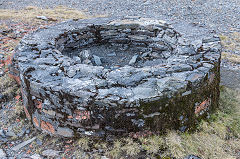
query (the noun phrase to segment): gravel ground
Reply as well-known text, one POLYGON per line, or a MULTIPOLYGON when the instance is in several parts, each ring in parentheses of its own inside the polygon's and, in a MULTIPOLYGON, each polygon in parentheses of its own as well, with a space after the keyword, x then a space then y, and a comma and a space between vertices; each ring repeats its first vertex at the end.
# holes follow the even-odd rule
POLYGON ((154 17, 173 22, 176 26, 181 28, 183 23, 187 22, 200 27, 206 27, 221 33, 226 32, 230 30, 240 30, 240 1, 238 0, 174 0, 169 1, 163 0, 113 0, 115 1, 104 0, 63 0, 0 0, 0 9, 21 9, 27 6, 36 6, 44 8, 49 7, 53 7, 57 6, 62 5, 72 8, 76 8, 87 12, 92 15, 99 15, 99 14, 111 16, 123 16, 127 15, 131 16, 154 17))

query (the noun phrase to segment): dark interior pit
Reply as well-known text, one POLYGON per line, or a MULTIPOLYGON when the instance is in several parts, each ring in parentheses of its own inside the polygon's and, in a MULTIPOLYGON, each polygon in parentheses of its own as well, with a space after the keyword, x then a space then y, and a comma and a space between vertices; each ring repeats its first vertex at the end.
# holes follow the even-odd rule
POLYGON ((166 59, 171 56, 176 45, 179 34, 175 31, 171 29, 163 30, 167 26, 162 26, 148 25, 147 27, 139 25, 137 23, 133 25, 122 25, 121 23, 119 28, 114 25, 107 25, 90 27, 84 28, 81 30, 74 30, 71 35, 71 36, 64 34, 57 39, 56 44, 57 49, 63 53, 61 54, 71 57, 77 63, 82 64, 86 64, 96 66, 103 66, 104 68, 111 69, 122 67, 128 65, 136 67, 152 66, 161 63, 166 59))
MULTIPOLYGON (((129 65, 137 67, 149 66, 153 65, 157 63, 158 64, 163 63, 164 59, 164 57, 160 54, 156 52, 152 52, 151 49, 147 49, 140 51, 133 47, 130 47, 126 45, 123 45, 115 46, 108 43, 106 44, 96 44, 82 49, 78 49, 71 51, 66 51, 62 54, 64 54, 72 58, 76 61, 80 63, 86 64, 90 64, 94 66, 103 66, 104 68, 111 69, 122 67, 126 65, 129 65)), ((169 54, 171 54, 170 51, 169 54)))
POLYGON ((69 56, 76 60, 80 60, 82 64, 83 63, 87 64, 91 63, 95 66, 103 66, 106 68, 110 68, 119 67, 127 65, 132 65, 139 66, 139 64, 143 62, 139 55, 139 52, 137 52, 127 46, 112 46, 111 44, 107 44, 103 45, 99 44, 100 45, 94 45, 90 47, 82 49, 79 49, 73 52, 69 53, 67 53, 68 55, 69 56))

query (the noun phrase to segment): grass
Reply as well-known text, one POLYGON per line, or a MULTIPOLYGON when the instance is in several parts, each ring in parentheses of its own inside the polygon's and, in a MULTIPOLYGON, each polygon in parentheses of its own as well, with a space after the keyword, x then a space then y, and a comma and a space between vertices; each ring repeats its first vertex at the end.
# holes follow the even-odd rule
POLYGON ((69 19, 81 19, 90 18, 90 16, 86 15, 84 12, 74 9, 62 6, 57 6, 56 8, 50 9, 42 9, 37 7, 31 6, 29 6, 24 9, 20 10, 18 10, 0 9, 0 19, 3 20, 9 19, 14 20, 19 20, 32 23, 42 21, 42 20, 35 18, 38 16, 45 16, 51 20, 54 21, 59 21, 69 19))
POLYGON ((146 151, 148 155, 149 154, 150 155, 158 153, 160 150, 166 148, 166 145, 164 140, 162 136, 159 136, 155 135, 147 138, 141 138, 139 139, 141 143, 142 147, 142 149, 146 151))
POLYGON ((79 138, 77 142, 78 146, 83 150, 86 151, 90 150, 89 143, 89 141, 90 143, 89 138, 85 137, 86 138, 79 138))
POLYGON ((239 120, 240 112, 240 97, 239 92, 224 88, 221 92, 220 105, 220 110, 213 114, 209 121, 202 121, 198 128, 196 132, 192 134, 186 133, 181 133, 179 134, 175 132, 171 132, 167 134, 166 139, 166 143, 168 147, 169 154, 181 159, 184 156, 188 154, 193 154, 198 156, 202 158, 212 158, 210 159, 217 158, 215 159, 223 158, 227 159, 234 158, 237 156, 236 152, 240 150, 240 118, 239 120))
POLYGON ((240 96, 239 92, 226 88, 221 88, 220 106, 218 111, 211 116, 209 120, 203 120, 200 124, 197 129, 194 133, 182 133, 175 131, 170 131, 166 134, 161 136, 155 135, 134 140, 130 138, 120 138, 116 140, 112 143, 107 143, 103 141, 99 142, 91 141, 91 139, 87 139, 83 138, 78 141, 79 148, 90 152, 90 150, 97 150, 101 149, 102 153, 97 152, 93 155, 98 156, 104 155, 110 158, 136 158, 142 153, 144 153, 146 158, 182 158, 190 154, 198 156, 204 159, 236 159, 238 154, 240 151, 240 96))
POLYGON ((231 62, 235 63, 240 64, 240 55, 237 55, 232 53, 226 52, 222 52, 222 59, 225 59, 231 62))
POLYGON ((7 96, 9 98, 14 98, 17 94, 18 92, 19 94, 19 88, 14 80, 9 77, 8 75, 4 75, 3 77, 0 77, 0 88, 1 94, 7 96))
POLYGON ((238 32, 233 32, 233 33, 226 35, 220 35, 221 41, 222 44, 225 51, 222 54, 222 59, 225 59, 231 62, 240 64, 240 33, 238 32), (239 55, 236 54, 236 52, 239 52, 239 55))

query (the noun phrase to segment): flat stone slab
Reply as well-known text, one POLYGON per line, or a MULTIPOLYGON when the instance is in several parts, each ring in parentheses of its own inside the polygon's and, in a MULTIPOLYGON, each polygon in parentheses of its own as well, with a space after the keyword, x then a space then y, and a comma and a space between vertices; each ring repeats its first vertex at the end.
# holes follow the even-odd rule
POLYGON ((155 132, 160 132, 168 129, 191 130, 201 118, 205 117, 218 106, 219 88, 220 55, 221 51, 220 39, 215 35, 194 40, 189 37, 182 37, 180 33, 174 30, 171 25, 161 20, 144 18, 96 18, 90 19, 64 22, 44 29, 40 29, 24 37, 21 41, 13 58, 13 64, 10 70, 13 76, 20 76, 24 108, 27 117, 32 120, 35 127, 47 133, 68 137, 71 137, 78 134, 100 136, 111 134, 125 134, 132 132, 149 130, 155 132), (106 44, 111 50, 104 50, 106 44))

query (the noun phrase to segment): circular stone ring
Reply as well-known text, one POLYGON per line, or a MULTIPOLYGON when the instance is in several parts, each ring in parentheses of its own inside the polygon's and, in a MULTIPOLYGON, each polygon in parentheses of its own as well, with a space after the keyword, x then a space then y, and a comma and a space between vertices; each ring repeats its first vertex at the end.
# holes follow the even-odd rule
POLYGON ((24 108, 26 115, 33 123, 36 128, 45 132, 66 137, 71 137, 78 134, 97 136, 102 136, 110 134, 126 134, 130 132, 146 131, 159 132, 173 128, 183 131, 192 129, 199 119, 208 116, 211 111, 218 106, 220 72, 220 59, 221 47, 219 37, 215 36, 193 39, 184 37, 166 22, 154 19, 134 17, 126 18, 98 18, 83 20, 71 20, 41 29, 25 36, 21 41, 13 58, 13 65, 10 69, 10 73, 14 76, 19 75, 21 85, 24 108))

